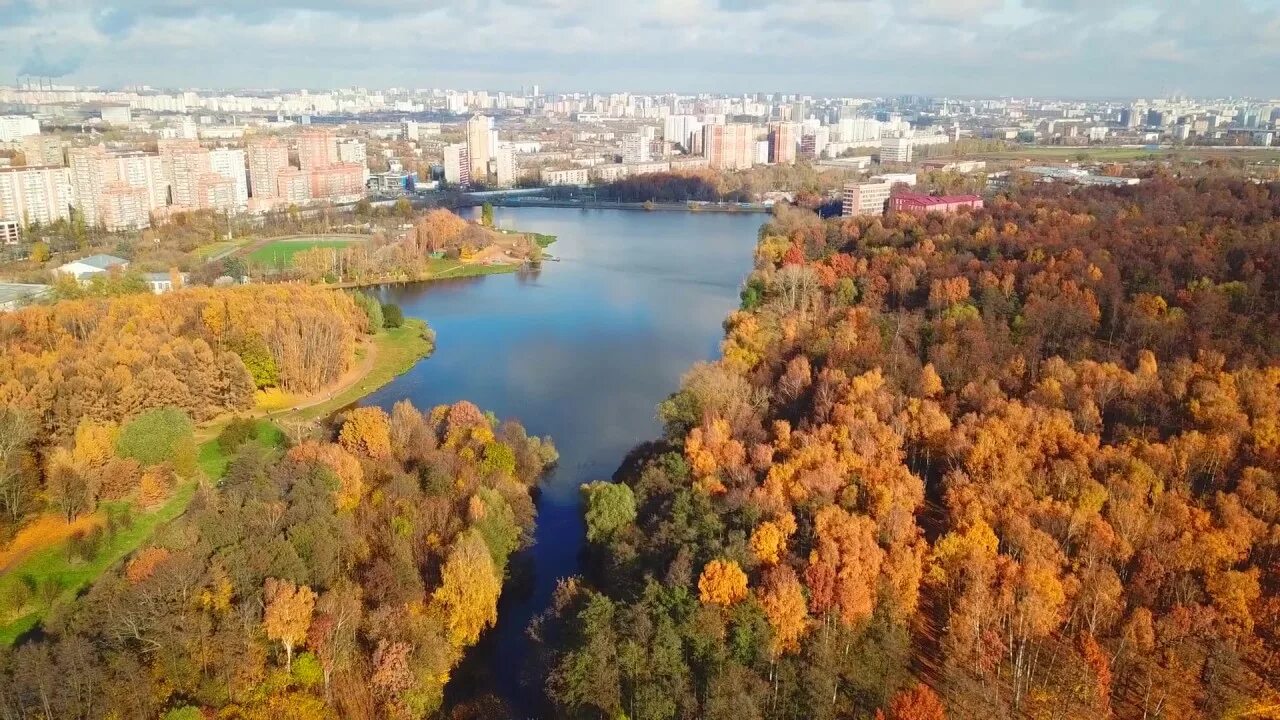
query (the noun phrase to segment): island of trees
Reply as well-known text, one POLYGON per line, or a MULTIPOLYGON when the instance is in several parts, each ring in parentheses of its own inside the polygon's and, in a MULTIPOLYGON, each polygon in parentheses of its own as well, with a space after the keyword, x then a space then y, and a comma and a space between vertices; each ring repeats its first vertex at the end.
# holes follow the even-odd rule
POLYGON ((659 410, 666 436, 637 450, 615 483, 583 486, 590 554, 586 575, 561 582, 552 608, 531 627, 554 716, 574 718, 873 718, 888 720, 960 718, 1273 718, 1280 707, 1280 184, 1156 176, 1136 188, 1077 190, 1043 186, 1012 191, 972 214, 820 220, 802 211, 782 212, 764 229, 741 309, 727 320, 721 360, 695 367, 659 410))

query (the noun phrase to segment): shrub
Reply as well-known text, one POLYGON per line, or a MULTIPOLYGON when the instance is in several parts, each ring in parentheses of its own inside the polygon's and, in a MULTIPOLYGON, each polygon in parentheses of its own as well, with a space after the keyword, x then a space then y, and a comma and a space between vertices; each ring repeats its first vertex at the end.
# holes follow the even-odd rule
POLYGON ((227 454, 232 454, 243 444, 258 437, 258 426, 257 422, 249 418, 236 417, 222 430, 217 439, 219 447, 227 454))
POLYGON ((90 563, 97 555, 102 545, 104 538, 104 529, 100 526, 95 526, 88 530, 77 530, 70 536, 68 544, 68 553, 69 559, 74 559, 90 563))
POLYGON ((402 326, 404 321, 403 312, 399 305, 392 303, 385 303, 381 306, 383 317, 383 326, 386 328, 398 328, 402 326))

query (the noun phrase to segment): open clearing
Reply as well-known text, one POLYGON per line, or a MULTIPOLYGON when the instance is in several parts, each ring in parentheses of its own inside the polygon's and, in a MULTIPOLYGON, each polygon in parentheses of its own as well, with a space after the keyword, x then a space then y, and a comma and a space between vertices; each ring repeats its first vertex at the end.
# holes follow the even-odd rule
POLYGON ((292 266, 294 256, 299 252, 319 248, 343 248, 368 241, 368 237, 356 235, 316 235, 275 239, 252 250, 247 256, 249 261, 275 268, 286 268, 292 266))

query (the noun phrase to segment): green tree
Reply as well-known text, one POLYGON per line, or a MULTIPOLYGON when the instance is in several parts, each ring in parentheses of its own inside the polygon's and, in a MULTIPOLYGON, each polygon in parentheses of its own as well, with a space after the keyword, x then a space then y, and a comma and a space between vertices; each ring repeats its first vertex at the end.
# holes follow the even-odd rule
POLYGON ((587 507, 585 515, 587 524, 587 537, 590 542, 600 542, 608 540, 618 532, 632 523, 636 517, 636 504, 634 494, 630 486, 625 484, 602 481, 597 481, 582 485, 581 489, 587 507))
POLYGON ((119 457, 131 458, 147 466, 168 462, 181 474, 188 475, 194 471, 196 455, 193 424, 187 414, 178 408, 168 407, 146 412, 124 425, 121 429, 116 448, 119 457))
POLYGON ((481 214, 481 224, 487 227, 492 227, 494 223, 494 209, 491 203, 486 202, 482 205, 481 214))
POLYGON ((402 326, 404 319, 403 312, 400 306, 394 303, 385 303, 381 305, 383 317, 383 325, 387 328, 398 328, 402 326))

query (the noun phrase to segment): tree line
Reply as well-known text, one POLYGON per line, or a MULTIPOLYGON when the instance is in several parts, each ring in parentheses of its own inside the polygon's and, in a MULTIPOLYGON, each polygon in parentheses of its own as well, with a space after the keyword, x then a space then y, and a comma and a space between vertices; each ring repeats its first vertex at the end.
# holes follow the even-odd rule
POLYGON ((1157 174, 1139 186, 1119 189, 1015 188, 978 211, 947 216, 902 214, 823 221, 802 210, 782 210, 762 231, 756 266, 726 327, 721 359, 694 367, 659 411, 665 437, 637 449, 615 483, 583 486, 590 551, 586 575, 562 582, 552 606, 531 628, 553 713, 560 717, 703 718, 1192 718, 1270 716, 1280 700, 1280 318, 1280 185, 1157 174))

